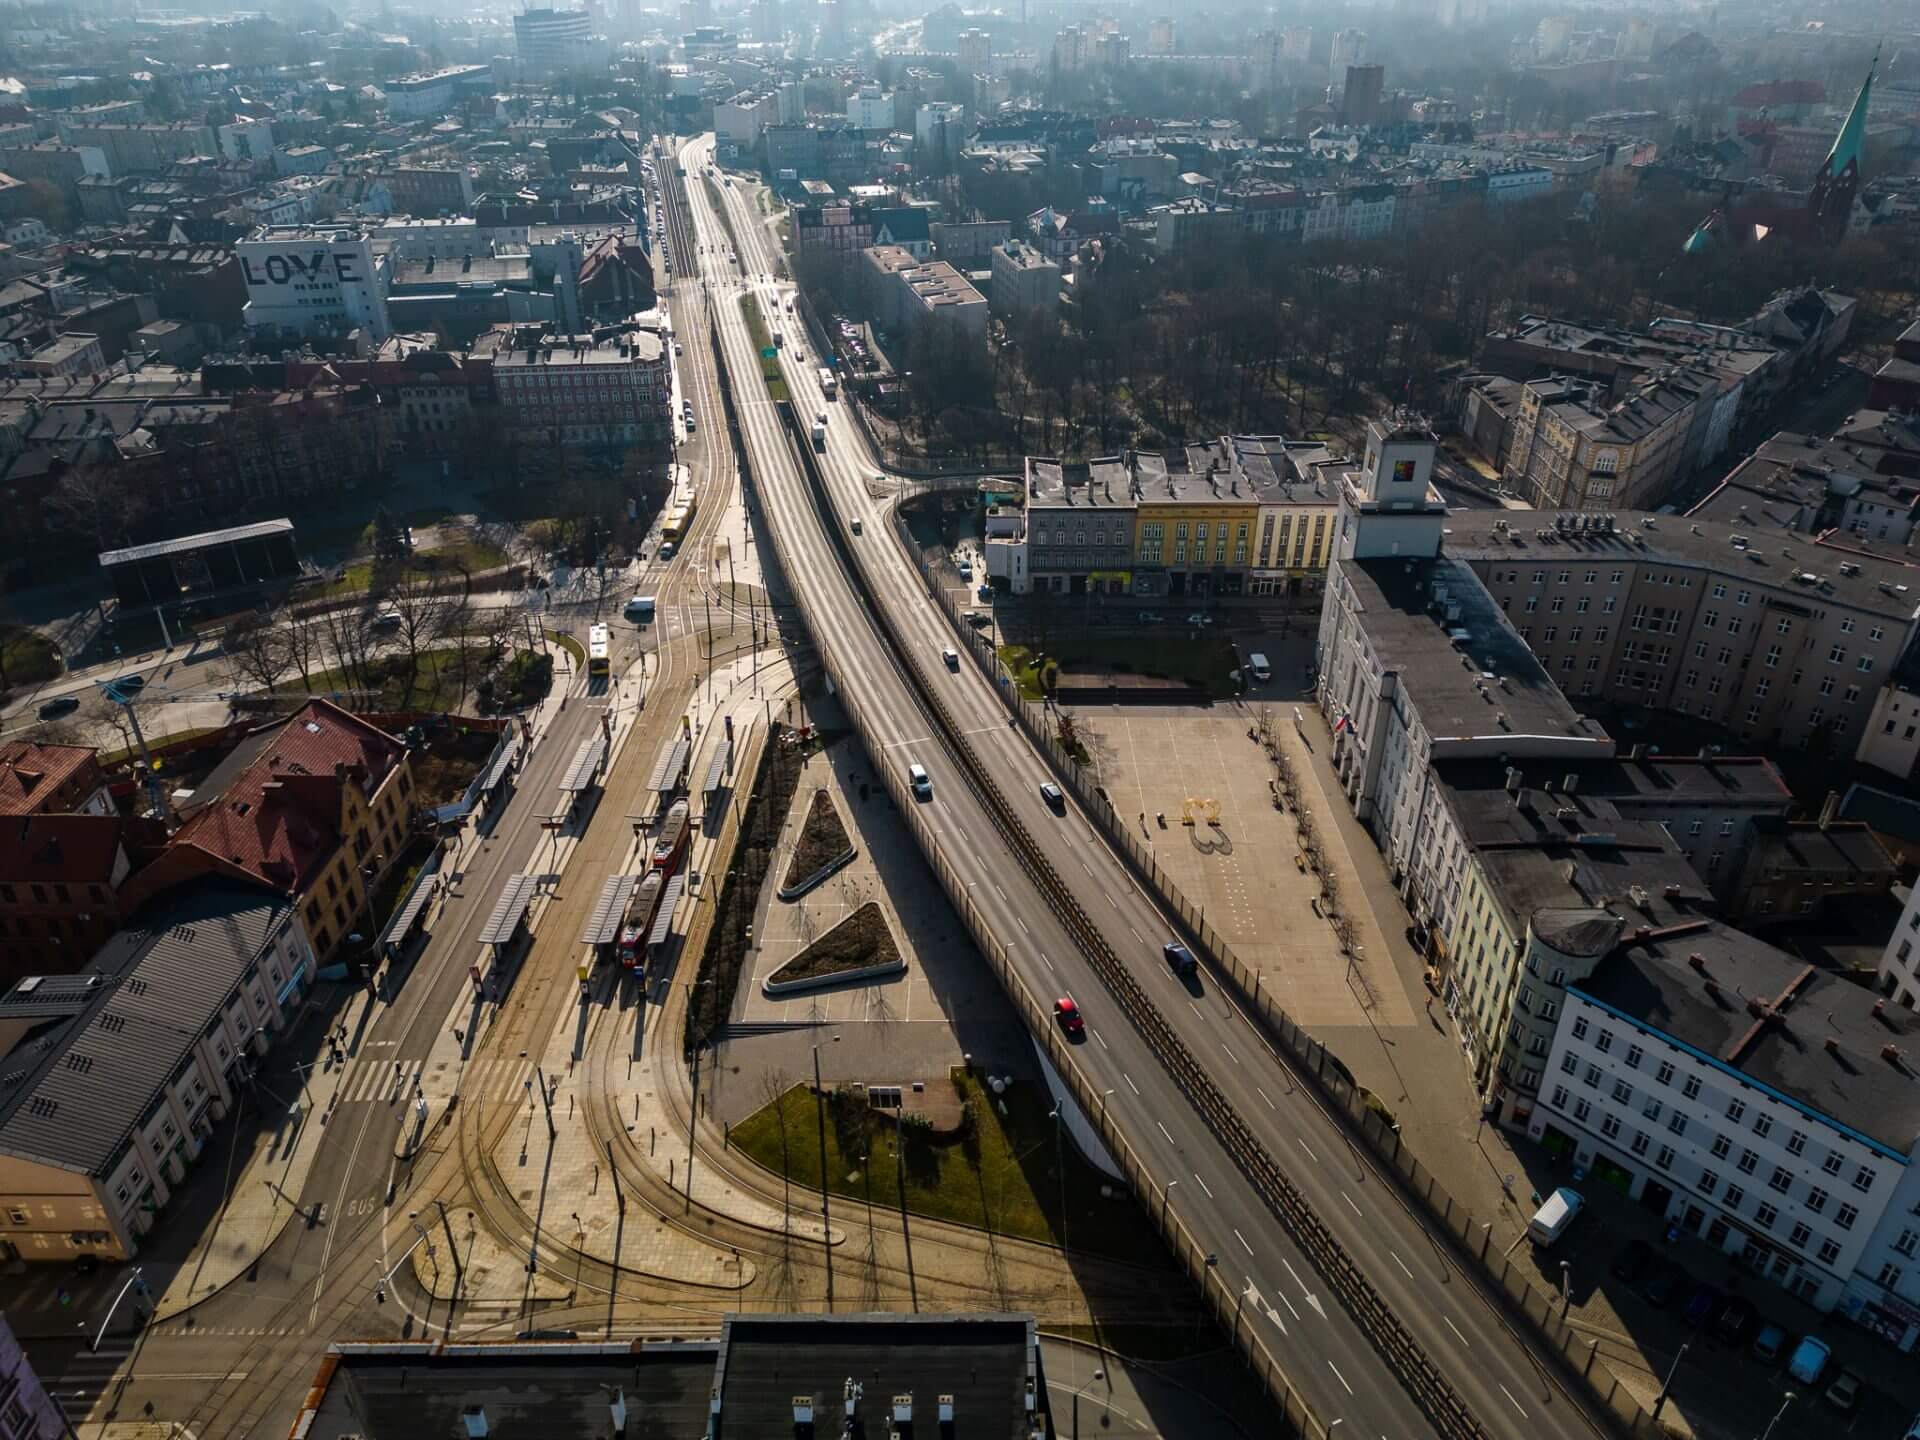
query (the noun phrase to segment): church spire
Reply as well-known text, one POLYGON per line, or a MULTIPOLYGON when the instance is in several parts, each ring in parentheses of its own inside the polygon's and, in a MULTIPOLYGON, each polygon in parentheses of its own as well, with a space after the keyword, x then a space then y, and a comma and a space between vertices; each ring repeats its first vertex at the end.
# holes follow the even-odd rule
POLYGON ((1849 112, 1820 170, 1816 173, 1807 206, 1812 232, 1836 243, 1847 232, 1861 176, 1872 82, 1880 54, 1877 48, 1872 63, 1849 112))

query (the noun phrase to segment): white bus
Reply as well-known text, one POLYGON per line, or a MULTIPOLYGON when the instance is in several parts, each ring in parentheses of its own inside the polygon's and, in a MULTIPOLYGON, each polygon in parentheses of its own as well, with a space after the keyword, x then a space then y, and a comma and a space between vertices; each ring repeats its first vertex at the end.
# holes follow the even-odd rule
POLYGON ((832 369, 823 366, 819 371, 819 380, 822 393, 826 399, 833 400, 837 393, 837 381, 832 369))
POLYGON ((595 624, 590 628, 587 666, 589 679, 604 679, 610 676, 610 627, 604 624, 595 624))

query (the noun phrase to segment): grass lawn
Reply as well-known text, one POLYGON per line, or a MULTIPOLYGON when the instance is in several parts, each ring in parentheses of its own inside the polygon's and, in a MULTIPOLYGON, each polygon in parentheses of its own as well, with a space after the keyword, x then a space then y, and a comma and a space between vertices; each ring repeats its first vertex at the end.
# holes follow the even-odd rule
MULTIPOLYGON (((295 709, 313 695, 350 692, 346 708, 357 710, 459 710, 465 697, 461 691, 457 651, 449 649, 422 652, 417 675, 409 686, 406 655, 386 655, 370 663, 371 694, 358 694, 365 687, 343 669, 316 673, 309 683, 295 677, 276 686, 273 694, 295 709)), ((471 648, 466 679, 470 685, 477 683, 485 668, 483 647, 471 648)))
POLYGON ((1029 646, 1004 644, 998 652, 1024 694, 1031 699, 1041 698, 1043 680, 1040 669, 1068 674, 1079 671, 1100 672, 1116 671, 1178 680, 1200 688, 1217 697, 1229 697, 1236 693, 1229 676, 1234 664, 1230 642, 1209 630, 1196 640, 1191 627, 1177 626, 1150 633, 1109 634, 1097 632, 1067 636, 1055 641, 1043 667, 1035 667, 1029 646))
POLYGON ((738 301, 758 355, 763 378, 770 395, 776 402, 789 400, 790 396, 785 386, 777 357, 768 359, 765 352, 772 347, 771 337, 761 312, 757 297, 743 294, 738 301))
MULTIPOLYGON (((1070 1140, 1056 1136, 1043 1086, 1024 1083, 995 1098, 972 1076, 958 1077, 976 1112, 977 1135, 943 1144, 902 1129, 906 1153, 903 1179, 892 1118, 860 1101, 828 1098, 825 1148, 829 1190, 843 1197, 907 1210, 1059 1246, 1065 1188, 1067 1237, 1073 1247, 1127 1260, 1150 1261, 1160 1254, 1160 1242, 1129 1199, 1101 1197, 1099 1187, 1109 1179, 1082 1161, 1070 1140), (1065 1165, 1065 1184, 1056 1162, 1056 1148, 1065 1165)), ((795 1186, 819 1191, 821 1171, 819 1109, 809 1086, 797 1085, 731 1129, 731 1144, 777 1175, 785 1171, 795 1186)))
MULTIPOLYGON (((416 553, 408 569, 409 578, 424 579, 439 575, 458 575, 463 567, 467 573, 474 574, 507 564, 509 556, 497 546, 483 540, 463 539, 453 545, 416 553)), ((374 563, 370 556, 348 563, 339 579, 313 593, 320 597, 365 593, 372 583, 374 563)))
POLYGON ((560 645, 570 656, 576 671, 584 670, 586 663, 586 652, 582 643, 570 636, 553 631, 545 631, 546 637, 550 643, 560 645))
POLYGON ((0 648, 4 648, 7 680, 10 685, 32 685, 54 678, 62 672, 52 644, 43 636, 25 626, 0 626, 0 648))

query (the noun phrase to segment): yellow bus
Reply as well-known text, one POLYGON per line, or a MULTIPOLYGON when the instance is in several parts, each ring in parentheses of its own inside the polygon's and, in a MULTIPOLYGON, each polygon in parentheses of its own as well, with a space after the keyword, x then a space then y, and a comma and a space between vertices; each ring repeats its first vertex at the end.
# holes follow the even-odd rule
POLYGON ((690 528, 695 509, 693 501, 689 499, 670 505, 662 521, 661 534, 662 539, 678 545, 685 537, 690 528))
POLYGON ((604 624, 595 624, 590 628, 587 667, 589 679, 604 679, 610 676, 610 627, 604 624))

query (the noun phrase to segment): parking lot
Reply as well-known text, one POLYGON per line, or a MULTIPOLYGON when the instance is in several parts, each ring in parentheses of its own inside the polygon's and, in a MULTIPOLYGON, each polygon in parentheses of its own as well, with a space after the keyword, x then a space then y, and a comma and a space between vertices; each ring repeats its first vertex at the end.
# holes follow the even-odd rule
POLYGON ((1650 1408, 1669 1372, 1673 1387, 1662 1417, 1669 1425, 1707 1440, 1754 1440, 1786 1405, 1774 1437, 1824 1435, 1899 1440, 1920 1406, 1920 1387, 1911 1361, 1857 1325, 1837 1315, 1823 1315, 1726 1255, 1685 1234, 1669 1242, 1661 1218, 1589 1177, 1576 1181, 1567 1176, 1588 1203, 1557 1244, 1545 1249, 1519 1239, 1511 1253, 1544 1292, 1569 1294, 1572 1324, 1598 1344, 1599 1355, 1650 1408), (1789 1374, 1788 1365, 1801 1341, 1809 1335, 1833 1352, 1811 1386, 1789 1374), (1859 1378, 1858 1400, 1848 1409, 1827 1398, 1834 1379, 1849 1369, 1859 1378))

